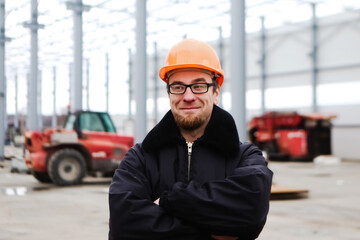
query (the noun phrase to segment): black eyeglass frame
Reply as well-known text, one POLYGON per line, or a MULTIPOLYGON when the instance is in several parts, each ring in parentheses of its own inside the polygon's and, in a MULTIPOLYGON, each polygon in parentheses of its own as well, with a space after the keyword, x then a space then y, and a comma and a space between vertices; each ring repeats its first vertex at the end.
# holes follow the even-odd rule
POLYGON ((209 87, 214 86, 216 85, 213 83, 195 83, 187 85, 185 84, 179 83, 175 83, 173 84, 169 84, 167 85, 168 91, 171 94, 177 95, 181 95, 185 93, 188 87, 191 89, 192 93, 196 94, 200 94, 207 93, 209 89, 209 87), (180 85, 185 87, 184 91, 181 93, 175 93, 171 92, 171 86, 175 86, 173 85, 180 85), (207 86, 206 91, 200 92, 194 92, 193 88, 191 87, 195 85, 200 85, 198 84, 202 84, 207 86))

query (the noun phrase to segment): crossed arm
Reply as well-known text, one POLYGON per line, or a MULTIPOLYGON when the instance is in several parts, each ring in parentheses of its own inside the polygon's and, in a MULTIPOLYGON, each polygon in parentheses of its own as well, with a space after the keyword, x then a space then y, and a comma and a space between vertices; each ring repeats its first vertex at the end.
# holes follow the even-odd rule
MULTIPOLYGON (((227 236, 211 235, 212 238, 216 240, 236 240, 239 238, 237 237, 231 236, 227 236)), ((157 205, 159 205, 159 202, 160 198, 157 199, 153 202, 157 205)))

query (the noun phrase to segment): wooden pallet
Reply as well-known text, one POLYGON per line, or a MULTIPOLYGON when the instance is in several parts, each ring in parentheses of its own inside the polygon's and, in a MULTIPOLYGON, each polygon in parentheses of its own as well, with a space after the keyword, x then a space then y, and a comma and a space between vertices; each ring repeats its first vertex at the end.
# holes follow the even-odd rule
POLYGON ((308 197, 309 190, 305 189, 296 188, 284 186, 280 186, 275 184, 273 184, 271 190, 271 200, 289 199, 293 199, 306 198, 308 197))

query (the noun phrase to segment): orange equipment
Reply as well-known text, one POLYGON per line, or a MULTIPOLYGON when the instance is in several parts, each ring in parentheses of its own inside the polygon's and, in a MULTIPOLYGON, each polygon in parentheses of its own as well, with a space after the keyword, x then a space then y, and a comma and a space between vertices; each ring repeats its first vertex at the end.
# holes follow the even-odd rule
POLYGON ((261 116, 252 118, 248 126, 248 132, 250 141, 266 152, 269 159, 288 159, 290 158, 294 160, 311 160, 318 155, 331 154, 331 120, 336 117, 333 114, 328 116, 319 114, 306 115, 293 112, 269 112, 261 116))
POLYGON ((173 70, 178 69, 194 68, 207 70, 215 73, 215 75, 220 86, 222 85, 224 78, 224 73, 221 67, 219 59, 215 51, 211 46, 206 43, 197 40, 191 39, 185 39, 180 42, 171 48, 169 52, 165 61, 164 67, 161 68, 159 74, 160 78, 166 82, 167 77, 167 73, 173 70))
POLYGON ((116 169, 126 153, 134 144, 134 138, 130 136, 121 136, 116 134, 116 130, 108 113, 102 112, 80 111, 69 115, 63 129, 47 129, 42 132, 28 130, 24 132, 25 138, 25 163, 32 172, 34 177, 41 182, 52 182, 58 185, 72 185, 81 183, 86 173, 94 173, 101 172, 108 175, 112 173, 116 169))

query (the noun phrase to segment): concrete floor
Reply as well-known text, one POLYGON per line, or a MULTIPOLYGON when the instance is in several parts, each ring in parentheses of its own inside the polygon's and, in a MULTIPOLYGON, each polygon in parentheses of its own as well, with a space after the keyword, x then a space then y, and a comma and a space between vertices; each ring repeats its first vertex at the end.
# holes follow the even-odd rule
POLYGON ((269 166, 274 172, 274 183, 281 185, 308 189, 309 193, 307 198, 288 200, 272 200, 267 223, 259 239, 272 239, 280 240, 285 239, 298 240, 308 239, 325 240, 360 240, 360 189, 359 185, 360 181, 360 162, 330 162, 310 163, 288 162, 286 163, 270 162, 269 166))
MULTIPOLYGON (((274 172, 274 183, 284 186, 309 189, 309 194, 303 198, 280 200, 272 200, 267 223, 259 238, 261 240, 289 240, 305 239, 328 240, 356 240, 360 239, 360 178, 360 162, 339 162, 325 161, 320 163, 282 162, 270 162, 269 166, 274 172)), ((84 239, 91 240, 107 239, 108 227, 108 210, 107 193, 111 178, 86 178, 84 185, 69 187, 57 187, 51 184, 40 184, 29 174, 10 173, 10 162, 6 160, 4 165, 0 170, 0 240, 44 240, 50 239, 54 240, 73 239, 80 240, 84 239)))

